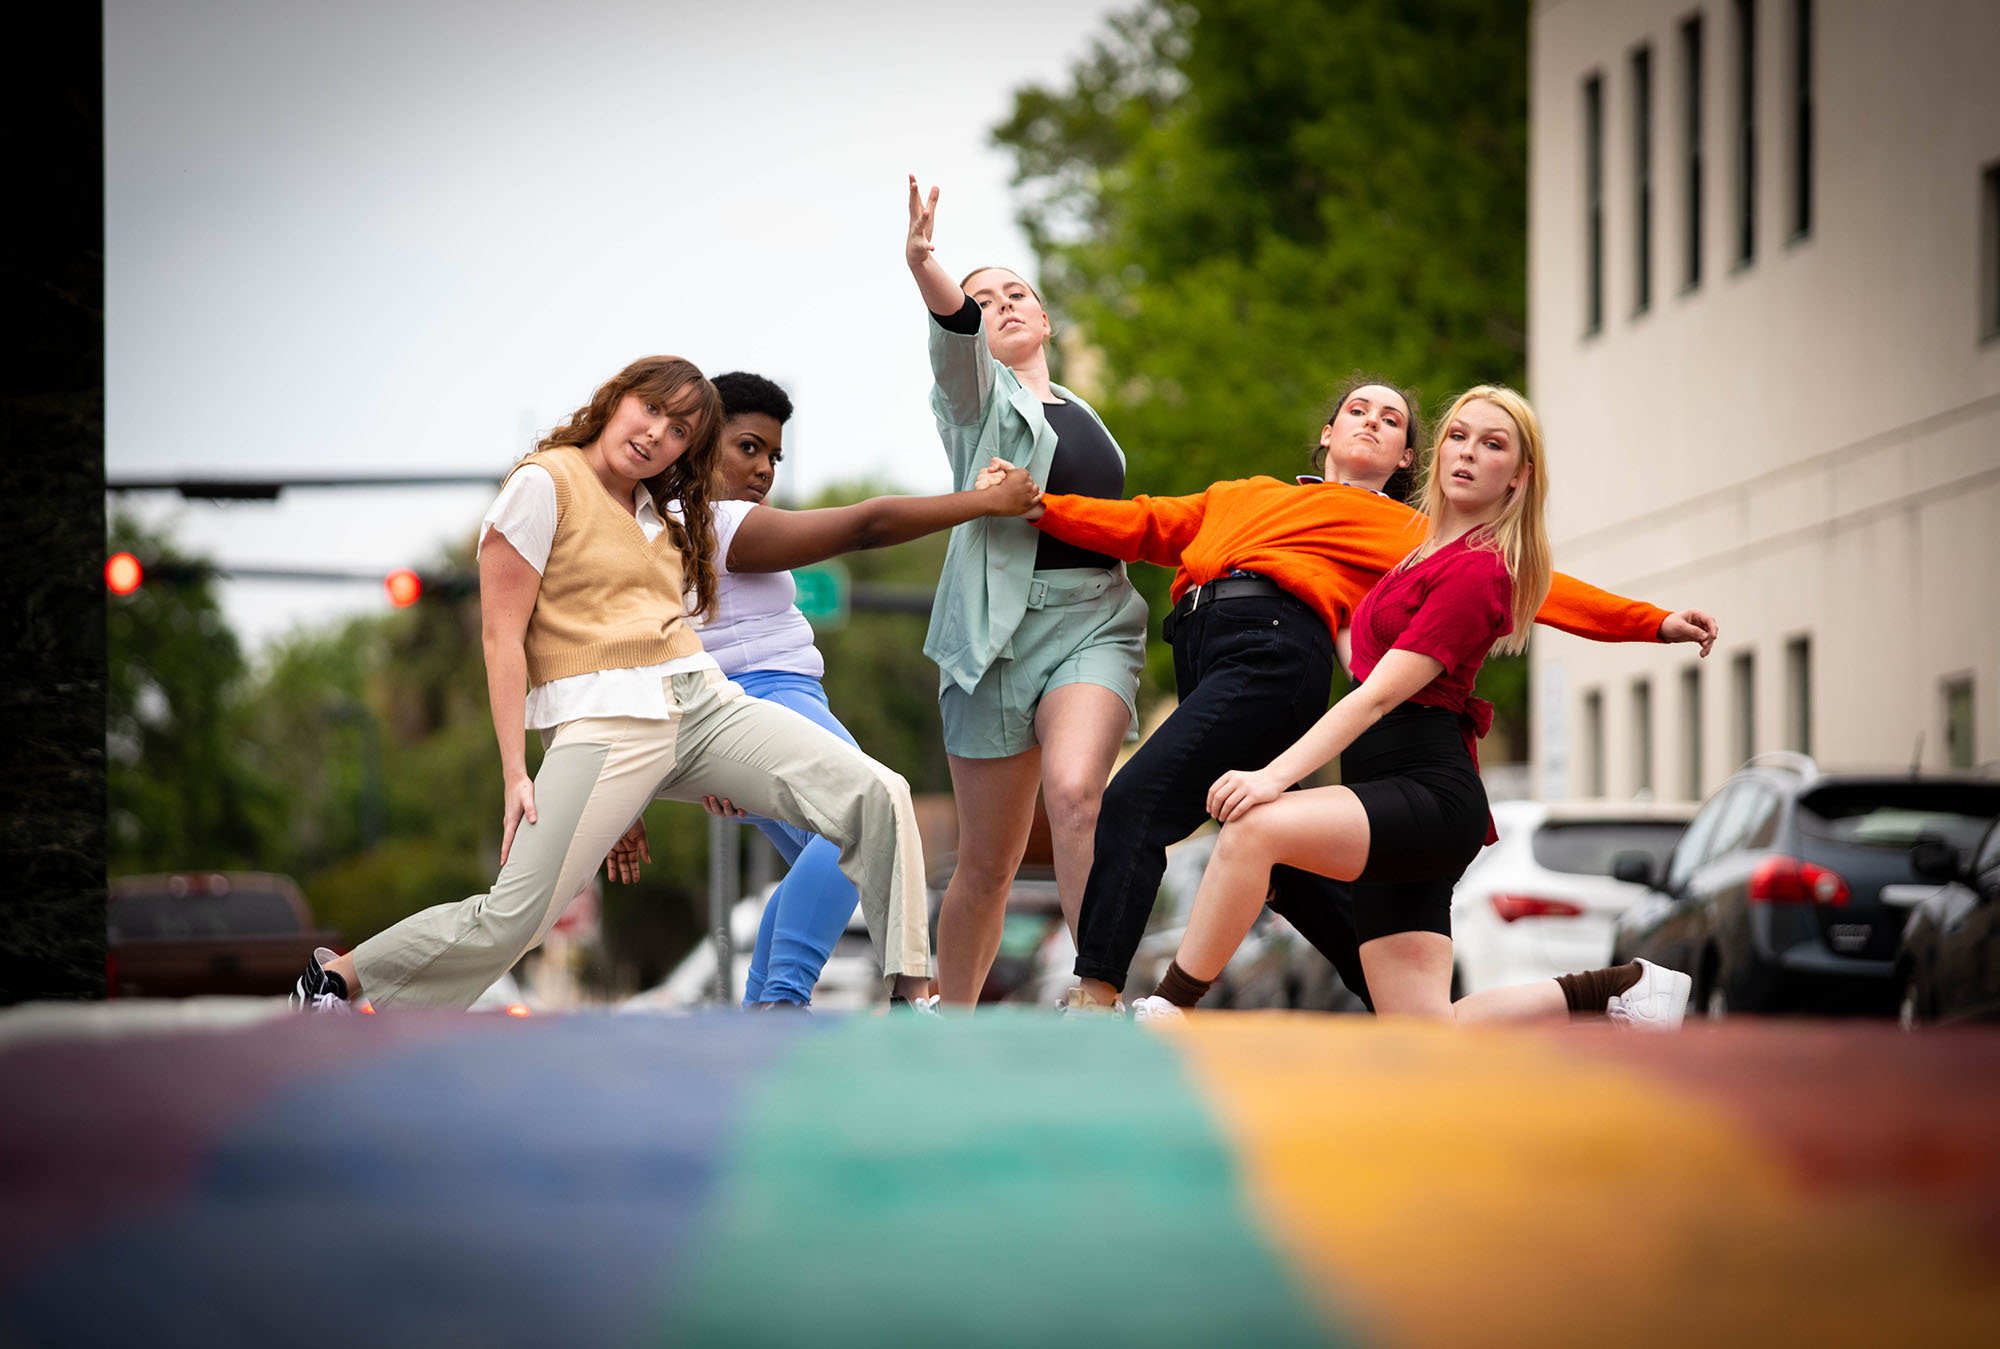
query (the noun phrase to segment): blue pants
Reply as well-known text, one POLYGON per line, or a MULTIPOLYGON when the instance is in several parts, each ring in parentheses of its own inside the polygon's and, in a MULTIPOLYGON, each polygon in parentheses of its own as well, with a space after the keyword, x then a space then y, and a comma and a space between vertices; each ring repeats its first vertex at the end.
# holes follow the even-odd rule
MULTIPOLYGON (((762 1002, 809 1003, 813 987, 860 900, 854 885, 838 868, 839 850, 834 844, 799 827, 754 816, 750 821, 770 840, 791 867, 764 910, 746 981, 745 1006, 762 1002)), ((752 670, 731 677, 746 693, 791 709, 853 745, 853 736, 833 717, 822 684, 813 677, 789 672, 752 670)))

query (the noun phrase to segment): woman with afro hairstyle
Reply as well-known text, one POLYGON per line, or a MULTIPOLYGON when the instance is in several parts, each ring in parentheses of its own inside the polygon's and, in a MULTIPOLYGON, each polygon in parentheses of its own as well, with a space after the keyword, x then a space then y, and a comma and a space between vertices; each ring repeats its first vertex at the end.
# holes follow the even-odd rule
MULTIPOLYGON (((765 504, 783 454, 783 429, 794 411, 787 393, 768 378, 732 371, 713 380, 723 404, 723 430, 711 484, 716 600, 698 626, 705 647, 728 677, 750 694, 790 708, 852 745, 853 737, 832 714, 821 679, 825 666, 809 624, 795 605, 796 588, 787 570, 850 551, 894 545, 986 515, 1019 513, 1039 495, 1024 475, 1015 475, 997 489, 927 497, 885 496, 842 507, 791 512, 765 504)), ((815 984, 859 900, 855 888, 838 867, 838 850, 832 842, 786 821, 748 815, 790 866, 764 910, 743 996, 746 1008, 808 1006, 815 984)), ((649 857, 642 822, 634 824, 608 860, 609 875, 630 881, 649 857)), ((732 800, 712 795, 703 802, 713 813, 746 819, 732 800)))

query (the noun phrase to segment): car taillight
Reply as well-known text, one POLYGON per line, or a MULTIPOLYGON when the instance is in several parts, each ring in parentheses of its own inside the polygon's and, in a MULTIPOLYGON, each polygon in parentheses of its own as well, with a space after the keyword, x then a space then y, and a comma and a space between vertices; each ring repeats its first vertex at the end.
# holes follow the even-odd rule
POLYGON ((524 1004, 518 1003, 508 1004, 505 1010, 507 1015, 515 1017, 526 1017, 531 1015, 531 1009, 524 1004))
POLYGON ((1752 903, 1813 903, 1833 907, 1846 906, 1850 897, 1850 890, 1843 877, 1828 868, 1783 855, 1773 855, 1760 860, 1750 876, 1747 898, 1752 903))
POLYGON ((1565 917, 1580 916, 1583 911, 1581 906, 1572 902, 1522 895, 1497 893, 1491 896, 1492 907, 1503 921, 1510 923, 1525 917, 1565 917))

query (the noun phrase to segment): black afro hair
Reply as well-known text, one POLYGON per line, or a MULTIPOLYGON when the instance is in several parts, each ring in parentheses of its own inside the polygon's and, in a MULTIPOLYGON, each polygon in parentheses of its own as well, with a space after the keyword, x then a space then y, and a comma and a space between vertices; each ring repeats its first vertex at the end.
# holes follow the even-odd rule
POLYGON ((781 387, 767 378, 749 372, 733 371, 715 377, 712 382, 721 398, 725 418, 754 413, 768 414, 781 425, 789 421, 793 413, 792 401, 781 387))

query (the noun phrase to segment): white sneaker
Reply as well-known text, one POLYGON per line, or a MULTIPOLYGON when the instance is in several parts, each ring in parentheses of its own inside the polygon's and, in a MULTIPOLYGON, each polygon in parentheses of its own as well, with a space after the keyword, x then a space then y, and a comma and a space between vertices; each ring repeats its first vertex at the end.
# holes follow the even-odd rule
POLYGON ((1683 1020, 1692 985, 1691 976, 1640 959, 1641 978, 1624 992, 1613 997, 1607 1006, 1607 1015, 1611 1021, 1644 1030, 1667 1031, 1678 1029, 1683 1020))
POLYGON ((1186 1020, 1184 1010, 1159 995, 1150 995, 1135 1001, 1132 1007, 1133 1019, 1137 1022, 1182 1023, 1186 1020))
POLYGON ((1121 998, 1116 1000, 1109 1006, 1088 999, 1081 988, 1071 988, 1067 992, 1063 1001, 1057 1005, 1060 1016, 1088 1019, 1092 1017, 1123 1014, 1126 1010, 1121 998))

